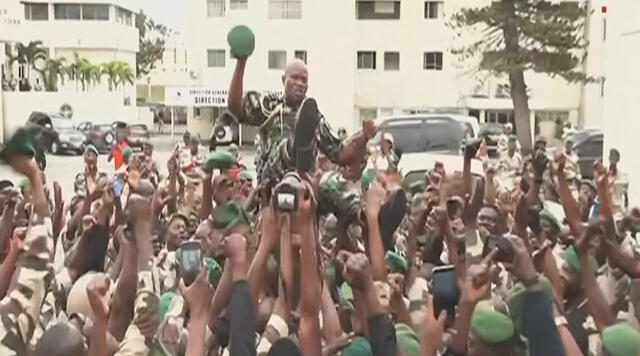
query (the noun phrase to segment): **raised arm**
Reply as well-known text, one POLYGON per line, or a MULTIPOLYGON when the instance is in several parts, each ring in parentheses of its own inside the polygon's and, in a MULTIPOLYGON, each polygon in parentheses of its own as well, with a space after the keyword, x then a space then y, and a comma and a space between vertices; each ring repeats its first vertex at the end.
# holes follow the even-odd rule
POLYGON ((244 90, 243 86, 244 74, 247 58, 237 58, 236 65, 231 82, 228 97, 228 107, 232 114, 236 117, 238 121, 242 121, 245 117, 245 113, 243 107, 243 100, 244 90))
POLYGON ((368 253, 371 265, 374 280, 386 282, 387 278, 385 260, 385 252, 380 232, 379 219, 380 208, 385 197, 385 192, 380 184, 376 183, 369 188, 366 194, 366 213, 368 228, 368 253))
POLYGON ((556 162, 558 166, 558 170, 557 174, 558 178, 558 192, 565 214, 566 219, 574 236, 579 236, 582 234, 583 230, 582 222, 580 212, 577 203, 573 197, 569 187, 565 172, 566 157, 563 153, 559 153, 556 157, 556 162))

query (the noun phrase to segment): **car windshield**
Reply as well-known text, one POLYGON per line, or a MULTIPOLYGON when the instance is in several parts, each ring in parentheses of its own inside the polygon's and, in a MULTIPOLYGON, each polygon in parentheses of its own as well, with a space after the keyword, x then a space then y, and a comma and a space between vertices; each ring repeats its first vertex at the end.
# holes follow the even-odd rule
POLYGON ((74 129, 75 127, 73 124, 72 120, 68 119, 58 118, 51 118, 53 128, 61 130, 65 130, 74 129))
POLYGON ((413 153, 435 151, 443 151, 458 152, 461 147, 462 139, 464 135, 462 127, 458 122, 442 118, 444 119, 430 119, 426 121, 418 120, 395 120, 382 125, 376 137, 372 140, 374 144, 380 143, 380 138, 383 133, 392 133, 394 140, 394 144, 397 150, 402 153, 413 153))

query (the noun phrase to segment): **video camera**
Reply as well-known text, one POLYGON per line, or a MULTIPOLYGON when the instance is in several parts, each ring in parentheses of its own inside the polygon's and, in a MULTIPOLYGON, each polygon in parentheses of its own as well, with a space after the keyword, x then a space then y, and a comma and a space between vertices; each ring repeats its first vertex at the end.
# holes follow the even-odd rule
POLYGON ((295 211, 298 206, 298 191, 301 184, 302 180, 297 172, 288 172, 278 184, 274 188, 272 199, 274 207, 281 211, 295 211))

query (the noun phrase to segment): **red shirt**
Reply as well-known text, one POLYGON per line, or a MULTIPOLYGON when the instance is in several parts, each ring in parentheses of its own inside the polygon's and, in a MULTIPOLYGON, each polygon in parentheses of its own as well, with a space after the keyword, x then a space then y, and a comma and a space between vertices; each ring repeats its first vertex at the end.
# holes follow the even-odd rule
POLYGON ((114 164, 115 170, 118 170, 123 164, 122 152, 128 145, 126 141, 122 141, 116 145, 112 150, 112 154, 114 159, 114 164))

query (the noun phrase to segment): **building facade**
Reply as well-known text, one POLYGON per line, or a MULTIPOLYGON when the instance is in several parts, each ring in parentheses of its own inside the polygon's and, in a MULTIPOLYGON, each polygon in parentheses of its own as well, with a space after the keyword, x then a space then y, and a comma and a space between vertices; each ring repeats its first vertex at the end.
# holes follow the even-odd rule
POLYGON ((78 120, 106 121, 135 119, 139 116, 135 104, 135 85, 126 81, 117 85, 109 84, 108 76, 99 72, 100 65, 115 61, 126 63, 132 71, 135 80, 136 56, 139 46, 138 31, 135 25, 135 17, 139 8, 136 0, 77 0, 73 1, 49 0, 3 0, 0 6, 0 66, 2 77, 2 91, 0 95, 0 116, 5 138, 26 120, 26 115, 32 111, 55 112, 63 103, 78 107, 78 120), (93 79, 84 81, 68 76, 58 79, 56 90, 45 90, 42 74, 36 68, 42 69, 47 58, 55 60, 63 60, 65 67, 82 59, 94 66, 93 79), (26 46, 40 42, 37 47, 46 55, 30 63, 17 55, 18 44, 26 46))
MULTIPOLYGON (((309 95, 317 97, 322 111, 334 127, 344 127, 351 131, 357 129, 363 119, 405 113, 451 111, 471 114, 483 122, 505 123, 513 119, 508 80, 477 72, 472 61, 463 61, 451 52, 456 46, 457 31, 450 26, 451 15, 463 7, 487 5, 491 0, 392 1, 388 0, 328 0, 320 1, 298 0, 189 0, 189 25, 188 42, 190 66, 194 72, 196 85, 217 90, 227 90, 236 61, 229 56, 226 34, 234 25, 247 24, 256 33, 256 49, 248 63, 245 79, 245 89, 281 90, 281 76, 286 63, 296 57, 306 61, 310 71, 309 95)), ((586 110, 584 96, 599 104, 601 91, 598 84, 587 85, 567 84, 565 80, 531 72, 525 74, 529 89, 532 127, 534 131, 553 135, 554 123, 569 121, 587 126, 598 126, 600 110, 586 110)), ((208 127, 223 107, 193 109, 189 117, 195 129, 208 127)), ((603 15, 595 10, 590 17, 591 34, 599 33, 603 15)), ((595 59, 586 64, 593 74, 602 70, 601 59, 595 59)), ((589 44, 598 51, 602 41, 589 44)))

